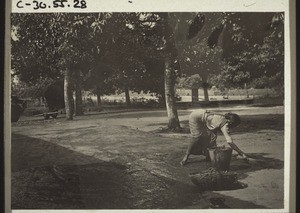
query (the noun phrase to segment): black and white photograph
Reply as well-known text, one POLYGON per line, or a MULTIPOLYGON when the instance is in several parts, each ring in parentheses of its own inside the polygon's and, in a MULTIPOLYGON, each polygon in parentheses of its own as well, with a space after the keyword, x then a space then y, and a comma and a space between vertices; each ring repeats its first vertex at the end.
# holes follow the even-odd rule
MULTIPOLYGON (((199 6, 189 11, 146 9, 139 11, 85 10, 93 6, 89 0, 20 1, 12 1, 17 10, 10 13, 10 66, 8 71, 10 78, 10 158, 11 210, 28 210, 175 210, 213 212, 217 209, 249 210, 255 212, 289 212, 289 195, 290 115, 290 75, 288 39, 288 18, 286 8, 270 10, 246 10, 257 3, 248 1, 244 11, 235 9, 201 10, 199 6), (69 8, 69 12, 62 12, 63 8, 69 8), (26 8, 31 12, 22 12, 26 8)), ((124 3, 134 6, 135 0, 124 3)))

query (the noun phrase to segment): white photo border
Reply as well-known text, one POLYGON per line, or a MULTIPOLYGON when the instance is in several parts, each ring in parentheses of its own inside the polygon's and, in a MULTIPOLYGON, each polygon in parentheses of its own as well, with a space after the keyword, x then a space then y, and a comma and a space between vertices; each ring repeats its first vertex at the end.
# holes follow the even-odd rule
MULTIPOLYGON (((42 10, 35 10, 31 7, 18 8, 17 4, 21 0, 6 0, 6 25, 5 29, 6 33, 5 48, 5 71, 4 75, 5 79, 5 111, 4 115, 5 125, 4 133, 5 139, 5 178, 6 212, 9 212, 11 192, 10 187, 11 178, 10 173, 11 164, 10 159, 11 148, 10 109, 10 63, 10 13, 47 13, 60 12, 75 13, 80 12, 84 13, 99 12, 139 12, 143 11, 147 12, 151 11, 160 12, 226 12, 284 12, 285 16, 284 28, 285 36, 285 48, 284 52, 285 62, 285 68, 284 83, 285 87, 284 100, 284 111, 285 115, 284 136, 285 144, 284 149, 284 209, 264 209, 263 212, 268 212, 272 213, 281 212, 293 212, 295 204, 295 180, 296 144, 295 127, 296 120, 295 115, 296 110, 295 105, 296 80, 295 54, 296 50, 295 43, 295 0, 262 0, 258 1, 252 0, 165 0, 111 0, 86 0, 88 7, 85 9, 78 9, 69 7, 65 8, 46 8, 42 10)), ((197 212, 200 210, 109 210, 111 212, 197 212)), ((70 212, 107 212, 108 210, 42 210, 45 212, 61 212, 65 213, 70 212)), ((37 212, 40 210, 13 210, 13 213, 37 212)), ((262 212, 262 210, 256 209, 243 209, 242 212, 262 212)), ((240 212, 237 210, 222 210, 219 212, 240 212)), ((50 5, 53 0, 43 0, 50 5)), ((210 210, 201 210, 201 212, 213 212, 210 210)), ((24 0, 21 2, 32 2, 32 0, 24 0)), ((213 210, 215 213, 220 211, 213 210)))

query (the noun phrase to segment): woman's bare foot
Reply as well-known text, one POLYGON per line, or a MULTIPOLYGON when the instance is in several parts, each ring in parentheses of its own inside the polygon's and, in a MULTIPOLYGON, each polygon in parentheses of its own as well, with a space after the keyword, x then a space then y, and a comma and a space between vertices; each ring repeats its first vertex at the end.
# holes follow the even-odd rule
POLYGON ((182 166, 186 164, 188 159, 188 156, 184 156, 183 160, 179 163, 182 165, 182 166))

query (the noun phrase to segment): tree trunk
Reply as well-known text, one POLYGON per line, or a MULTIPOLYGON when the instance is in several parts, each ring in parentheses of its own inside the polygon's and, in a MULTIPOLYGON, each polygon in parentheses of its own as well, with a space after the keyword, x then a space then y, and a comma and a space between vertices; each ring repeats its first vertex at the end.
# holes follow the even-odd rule
POLYGON ((208 88, 206 87, 203 88, 204 92, 204 100, 205 102, 209 102, 208 88))
POLYGON ((247 86, 247 84, 246 82, 244 88, 246 91, 246 97, 249 98, 249 94, 247 86))
POLYGON ((168 128, 173 130, 181 128, 180 127, 180 125, 176 106, 175 93, 175 84, 176 76, 174 68, 174 63, 175 55, 178 54, 178 50, 176 46, 174 35, 174 29, 172 29, 170 24, 169 21, 169 13, 164 14, 164 19, 165 30, 164 34, 166 42, 166 50, 165 63, 164 78, 165 96, 166 106, 168 118, 168 128))
POLYGON ((73 107, 73 99, 72 90, 71 83, 72 85, 71 78, 71 72, 70 68, 68 68, 65 70, 64 77, 64 99, 65 103, 66 117, 67 120, 73 120, 73 112, 74 114, 73 107))
POLYGON ((81 87, 79 88, 78 89, 76 85, 75 98, 75 115, 77 116, 85 114, 83 113, 82 98, 82 94, 81 87))
POLYGON ((131 105, 129 91, 128 87, 126 85, 125 89, 125 93, 126 105, 129 106, 131 105))
POLYGON ((73 87, 71 87, 72 91, 71 102, 72 103, 71 106, 71 110, 73 114, 71 115, 74 115, 75 109, 75 103, 74 96, 73 87))
POLYGON ((42 97, 40 97, 39 100, 40 105, 43 106, 45 102, 44 103, 44 98, 42 97))
POLYGON ((199 100, 199 95, 198 88, 196 89, 197 88, 192 88, 191 93, 192 98, 192 102, 198 102, 199 100))
POLYGON ((98 109, 101 109, 102 108, 102 104, 101 99, 100 91, 97 91, 96 95, 97 97, 97 105, 98 109))
POLYGON ((205 74, 203 74, 202 77, 202 82, 204 93, 204 100, 205 102, 209 102, 208 87, 207 79, 207 75, 205 74))
POLYGON ((102 105, 100 91, 97 87, 96 95, 97 97, 97 106, 98 110, 101 110, 102 109, 102 105))
POLYGON ((80 75, 80 71, 78 71, 80 70, 76 71, 75 80, 76 80, 75 91, 75 114, 76 116, 83 115, 82 92, 82 87, 80 75))
POLYGON ((175 96, 175 75, 174 70, 172 67, 172 60, 170 60, 170 57, 166 57, 165 60, 165 95, 166 105, 168 117, 168 128, 171 129, 179 129, 180 127, 176 105, 175 96))

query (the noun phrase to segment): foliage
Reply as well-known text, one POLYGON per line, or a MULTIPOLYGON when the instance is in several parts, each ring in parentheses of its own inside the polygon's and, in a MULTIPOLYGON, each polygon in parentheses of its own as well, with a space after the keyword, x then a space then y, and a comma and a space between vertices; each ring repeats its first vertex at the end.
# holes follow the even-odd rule
MULTIPOLYGON (((163 80, 164 78, 164 58, 169 54, 166 50, 166 42, 164 33, 165 27, 163 20, 165 14, 157 13, 126 13, 122 15, 126 21, 126 27, 121 30, 121 34, 115 42, 115 48, 111 50, 104 60, 106 63, 114 67, 113 73, 111 77, 113 79, 114 85, 118 88, 118 92, 122 92, 126 88, 136 92, 150 92, 155 93, 159 96, 163 96, 164 88, 163 80)), ((173 62, 173 67, 176 74, 179 75, 179 67, 176 58, 173 62)), ((175 48, 171 50, 175 53, 175 48)))
POLYGON ((212 85, 214 85, 219 89, 223 91, 223 90, 233 88, 240 88, 244 86, 249 80, 250 78, 250 74, 249 72, 245 72, 242 70, 241 69, 241 65, 240 63, 234 66, 232 65, 227 65, 223 67, 223 69, 220 74, 216 75, 213 75, 210 80, 212 85))
POLYGON ((284 66, 284 53, 283 22, 284 18, 283 13, 228 13, 226 19, 226 26, 224 34, 223 51, 223 55, 228 64, 228 65, 222 68, 222 72, 213 79, 215 85, 221 88, 244 87, 245 83, 251 83, 252 86, 256 87, 266 87, 283 86, 284 66))
POLYGON ((193 74, 198 74, 201 76, 205 74, 205 75, 209 75, 220 72, 222 66, 224 66, 224 62, 221 59, 222 50, 219 46, 213 49, 207 46, 207 39, 205 39, 205 40, 193 46, 190 46, 184 50, 184 60, 182 64, 182 68, 183 72, 190 75, 193 74))
MULTIPOLYGON (((222 49, 221 47, 222 41, 220 36, 222 32, 223 28, 223 13, 199 13, 194 15, 195 18, 185 16, 186 20, 184 18, 180 23, 185 22, 189 31, 187 37, 190 38, 193 34, 193 39, 186 41, 178 42, 180 50, 181 68, 183 75, 179 80, 178 85, 180 87, 192 89, 197 89, 201 87, 205 88, 209 87, 209 76, 219 72, 220 74, 221 68, 224 64, 221 57, 222 55, 222 49), (198 27, 195 26, 195 23, 198 23, 198 27)), ((186 28, 182 27, 180 28, 183 30, 186 28)))
POLYGON ((54 81, 55 80, 48 78, 44 78, 46 79, 41 79, 35 84, 27 84, 23 82, 19 82, 17 83, 14 81, 12 81, 11 86, 12 91, 12 95, 15 95, 19 97, 26 98, 38 98, 42 97, 44 93, 50 84, 51 85, 54 81))
POLYGON ((177 88, 192 89, 196 89, 200 88, 202 84, 201 77, 200 78, 199 74, 194 74, 196 75, 189 76, 185 76, 178 79, 177 84, 177 88))
MULTIPOLYGON (((24 90, 41 91, 48 81, 55 81, 63 77, 63 72, 66 67, 71 67, 73 71, 80 68, 84 89, 104 95, 123 91, 125 87, 135 92, 153 92, 161 97, 164 93, 164 60, 169 53, 173 54, 172 65, 175 72, 175 78, 182 76, 179 80, 179 86, 186 88, 193 88, 201 85, 204 75, 208 75, 208 81, 220 88, 244 87, 245 83, 249 86, 257 88, 272 87, 283 87, 284 54, 283 23, 283 13, 168 13, 169 30, 167 33, 164 21, 167 13, 144 13, 93 13, 65 14, 61 13, 53 14, 12 14, 12 76, 18 76, 19 82, 12 83, 13 91, 19 93, 24 90), (167 40, 171 36, 175 36, 171 47, 167 50, 167 40)), ((36 96, 40 95, 34 92, 27 92, 36 96)))
MULTIPOLYGON (((97 60, 98 56, 106 52, 100 48, 113 42, 116 27, 108 28, 104 26, 112 19, 112 15, 108 13, 88 14, 80 14, 59 13, 55 14, 12 14, 13 33, 12 46, 12 66, 13 74, 19 76, 20 80, 28 83, 33 84, 41 78, 62 78, 63 70, 67 67, 76 67, 81 69, 86 72, 97 60), (104 35, 99 37, 99 34, 104 35)), ((112 26, 118 25, 115 23, 112 26)))

